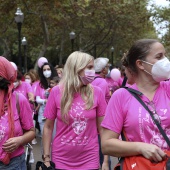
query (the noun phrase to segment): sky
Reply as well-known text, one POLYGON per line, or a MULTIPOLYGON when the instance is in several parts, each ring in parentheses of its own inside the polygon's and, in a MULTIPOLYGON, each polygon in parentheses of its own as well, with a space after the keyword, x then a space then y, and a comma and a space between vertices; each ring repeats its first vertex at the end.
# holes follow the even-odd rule
MULTIPOLYGON (((156 4, 158 6, 162 7, 166 7, 170 5, 170 2, 166 0, 150 0, 151 5, 152 4, 156 4)), ((166 22, 161 23, 163 24, 155 25, 154 23, 154 25, 157 31, 159 29, 160 32, 159 37, 163 37, 161 36, 164 35, 166 33, 167 29, 163 28, 166 23, 166 22), (160 31, 160 27, 162 27, 161 29, 160 31)), ((149 5, 148 8, 149 10, 149 5)))
POLYGON ((168 4, 170 4, 167 0, 150 0, 154 2, 159 6, 168 6, 168 4))

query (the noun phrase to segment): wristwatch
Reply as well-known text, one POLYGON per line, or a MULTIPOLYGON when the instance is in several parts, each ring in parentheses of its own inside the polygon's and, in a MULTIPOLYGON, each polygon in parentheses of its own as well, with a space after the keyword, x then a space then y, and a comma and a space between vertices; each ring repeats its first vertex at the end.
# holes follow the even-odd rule
POLYGON ((44 162, 46 158, 49 158, 50 160, 50 155, 42 155, 42 159, 44 162))

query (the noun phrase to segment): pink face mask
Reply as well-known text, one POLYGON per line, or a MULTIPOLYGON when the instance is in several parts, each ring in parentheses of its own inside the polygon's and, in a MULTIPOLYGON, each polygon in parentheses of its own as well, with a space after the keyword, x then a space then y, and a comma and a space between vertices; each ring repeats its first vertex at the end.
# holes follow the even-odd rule
POLYGON ((95 70, 91 70, 85 69, 84 72, 85 76, 80 76, 81 82, 82 80, 83 85, 86 85, 90 83, 94 80, 95 74, 95 70))

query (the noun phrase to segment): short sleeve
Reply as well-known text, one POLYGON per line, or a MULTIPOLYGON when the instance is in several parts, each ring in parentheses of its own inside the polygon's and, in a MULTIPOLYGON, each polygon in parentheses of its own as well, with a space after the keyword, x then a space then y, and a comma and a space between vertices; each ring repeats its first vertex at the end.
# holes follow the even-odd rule
POLYGON ((33 91, 31 85, 29 83, 25 83, 26 87, 27 93, 33 93, 33 91))
POLYGON ((46 105, 44 113, 44 117, 45 117, 49 119, 55 119, 57 115, 57 109, 56 100, 59 100, 58 94, 59 88, 57 85, 56 87, 54 87, 51 91, 47 102, 46 105))
POLYGON ((104 94, 103 93, 100 88, 96 87, 94 87, 95 91, 94 94, 97 100, 97 110, 96 108, 97 117, 101 117, 105 115, 106 107, 107 105, 104 94))
POLYGON ((32 110, 29 103, 27 99, 23 94, 19 93, 18 92, 19 106, 20 111, 19 115, 22 128, 22 129, 27 130, 28 130, 34 127, 32 115, 32 113, 33 115, 32 110))
POLYGON ((101 125, 103 127, 113 131, 119 134, 120 134, 123 126, 123 124, 125 117, 125 113, 122 108, 126 101, 126 96, 125 98, 127 91, 124 89, 118 89, 118 90, 114 92, 110 100, 106 109, 106 113, 101 125))

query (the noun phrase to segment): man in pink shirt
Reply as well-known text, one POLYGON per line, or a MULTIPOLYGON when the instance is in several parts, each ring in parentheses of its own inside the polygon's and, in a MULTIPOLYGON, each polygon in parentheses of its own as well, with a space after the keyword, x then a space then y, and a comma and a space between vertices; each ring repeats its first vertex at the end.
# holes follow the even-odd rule
MULTIPOLYGON (((105 79, 106 75, 108 74, 109 66, 109 59, 107 58, 98 58, 94 60, 94 66, 95 74, 95 78, 93 82, 91 84, 100 88, 102 91, 105 97, 106 102, 108 103, 110 98, 109 86, 106 80, 105 79)), ((101 148, 100 135, 98 135, 99 143, 99 151, 100 161, 100 165, 102 165, 104 158, 104 156, 101 151, 101 148)), ((110 160, 109 163, 110 164, 111 164, 110 160)), ((108 168, 111 169, 111 167, 108 168)))
POLYGON ((98 58, 94 60, 94 64, 95 74, 96 72, 95 78, 93 82, 90 84, 97 86, 102 89, 102 91, 105 97, 106 102, 108 103, 108 102, 110 98, 109 88, 108 84, 105 79, 105 77, 108 73, 109 66, 108 61, 109 63, 109 59, 105 58, 98 58))

